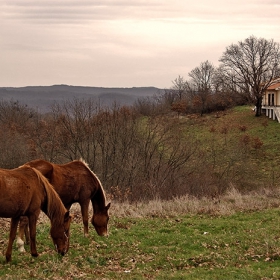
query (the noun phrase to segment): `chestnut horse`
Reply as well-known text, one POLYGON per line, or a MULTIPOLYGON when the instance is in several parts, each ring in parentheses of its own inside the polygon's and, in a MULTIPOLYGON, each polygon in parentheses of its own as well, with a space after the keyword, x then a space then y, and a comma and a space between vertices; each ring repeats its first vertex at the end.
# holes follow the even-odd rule
POLYGON ((27 216, 29 220, 31 256, 37 257, 38 255, 36 247, 36 223, 41 210, 48 216, 51 222, 51 226, 50 233, 54 244, 58 253, 63 255, 69 250, 69 234, 71 217, 58 196, 49 182, 40 172, 33 168, 27 166, 11 169, 13 170, 0 169, 0 217, 7 218, 11 218, 9 240, 6 255, 6 260, 7 262, 11 261, 12 247, 14 240, 16 236, 17 226, 22 215, 27 216))
MULTIPOLYGON (((69 210, 72 204, 76 202, 80 204, 84 228, 84 235, 88 236, 88 210, 90 201, 92 202, 93 210, 93 214, 91 222, 99 236, 107 236, 108 234, 107 226, 109 218, 108 211, 110 204, 106 205, 106 200, 104 191, 101 183, 97 176, 92 172, 86 163, 82 160, 77 160, 64 164, 56 164, 43 160, 37 159, 24 164, 24 166, 29 166, 37 169, 47 178, 57 192, 66 208, 69 210)), ((19 248, 24 251, 23 244, 23 240, 24 232, 28 243, 28 239, 26 218, 22 217, 20 222, 18 242, 19 248)))

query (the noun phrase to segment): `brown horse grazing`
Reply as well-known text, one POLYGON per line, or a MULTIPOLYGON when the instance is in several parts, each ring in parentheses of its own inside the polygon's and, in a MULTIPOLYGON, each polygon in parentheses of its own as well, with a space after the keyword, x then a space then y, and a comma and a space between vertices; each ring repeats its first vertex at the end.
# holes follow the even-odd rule
POLYGON ((0 217, 7 218, 11 218, 9 241, 6 253, 6 260, 7 262, 11 261, 12 247, 14 240, 16 236, 17 226, 21 216, 24 215, 29 218, 29 222, 31 251, 31 255, 35 257, 38 256, 36 245, 36 223, 41 210, 48 216, 51 222, 51 226, 50 233, 57 251, 59 254, 63 255, 68 251, 69 245, 69 233, 71 217, 53 188, 45 177, 35 169, 27 166, 11 169, 13 170, 0 169, 0 217))
MULTIPOLYGON (((93 214, 91 222, 99 236, 108 236, 107 226, 109 218, 108 211, 110 204, 106 205, 106 200, 104 191, 100 181, 96 175, 91 171, 86 163, 82 160, 76 160, 62 165, 51 163, 47 161, 38 159, 29 162, 23 165, 25 166, 29 166, 37 169, 47 178, 57 192, 66 208, 69 210, 72 204, 78 202, 81 207, 84 229, 84 235, 88 236, 88 215, 89 203, 91 200, 93 208, 93 214)), ((26 218, 22 217, 20 223, 18 243, 23 247, 23 238, 27 222, 26 223, 26 218)), ((28 242, 28 234, 26 239, 28 242)))

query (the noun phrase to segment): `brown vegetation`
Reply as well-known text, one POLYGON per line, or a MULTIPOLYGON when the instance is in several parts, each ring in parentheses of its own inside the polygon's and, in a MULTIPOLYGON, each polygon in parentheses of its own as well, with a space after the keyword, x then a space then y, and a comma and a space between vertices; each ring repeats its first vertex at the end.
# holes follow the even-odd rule
POLYGON ((82 157, 99 177, 106 191, 116 201, 142 202, 156 199, 170 200, 174 198, 189 196, 199 198, 206 197, 217 198, 224 194, 233 187, 242 193, 263 188, 274 188, 279 168, 267 166, 263 169, 259 167, 266 152, 266 146, 262 137, 254 132, 255 129, 269 131, 268 125, 264 127, 261 120, 252 124, 244 122, 241 118, 253 118, 251 110, 247 108, 246 112, 232 113, 225 111, 216 118, 217 112, 206 115, 195 114, 181 115, 179 119, 173 112, 164 95, 160 98, 156 97, 154 102, 139 103, 132 107, 124 107, 100 108, 98 104, 90 100, 80 100, 68 101, 63 104, 53 106, 52 113, 43 115, 35 112, 31 109, 14 102, 1 102, 0 107, 0 127, 2 132, 1 143, 0 164, 2 168, 14 168, 36 158, 44 159, 56 163, 64 163, 82 157), (145 116, 144 112, 150 113, 145 116))
POLYGON ((148 202, 129 203, 128 201, 120 203, 114 203, 111 210, 112 216, 119 217, 174 217, 188 214, 196 215, 205 214, 213 216, 224 216, 231 215, 238 212, 258 211, 271 208, 278 208, 280 205, 280 189, 275 190, 265 189, 255 192, 251 192, 244 194, 232 187, 226 191, 226 193, 218 198, 203 197, 199 198, 187 195, 166 201, 160 199, 156 199, 148 202))

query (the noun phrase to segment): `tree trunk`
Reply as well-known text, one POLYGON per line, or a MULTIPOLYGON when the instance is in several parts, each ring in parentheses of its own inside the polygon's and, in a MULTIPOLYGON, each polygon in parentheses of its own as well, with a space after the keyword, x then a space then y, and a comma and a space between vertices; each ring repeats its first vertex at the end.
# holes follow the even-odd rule
POLYGON ((257 97, 256 105, 255 116, 257 117, 262 115, 262 95, 261 97, 257 97))

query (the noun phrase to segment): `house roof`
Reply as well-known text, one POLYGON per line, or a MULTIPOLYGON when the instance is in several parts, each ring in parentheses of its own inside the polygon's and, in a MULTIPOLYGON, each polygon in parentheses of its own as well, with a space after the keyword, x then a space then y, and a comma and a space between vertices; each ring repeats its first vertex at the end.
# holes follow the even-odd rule
POLYGON ((280 82, 276 82, 278 83, 275 83, 271 85, 266 89, 270 90, 275 90, 279 88, 280 88, 280 82))

